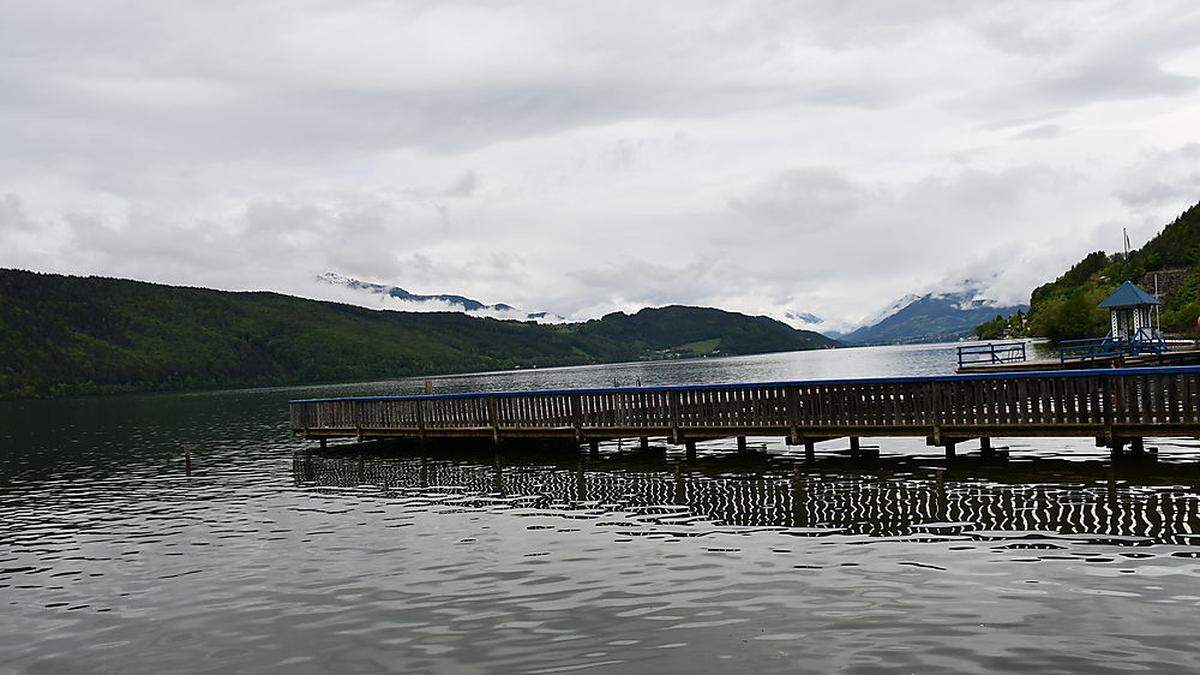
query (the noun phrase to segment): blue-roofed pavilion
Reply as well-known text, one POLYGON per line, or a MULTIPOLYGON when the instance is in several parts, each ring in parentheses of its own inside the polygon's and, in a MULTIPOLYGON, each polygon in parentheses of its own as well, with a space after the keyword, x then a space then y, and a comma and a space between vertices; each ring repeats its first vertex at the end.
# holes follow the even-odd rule
POLYGON ((1160 304, 1157 299, 1129 281, 1126 281, 1098 305, 1110 310, 1111 329, 1108 338, 1128 351, 1137 353, 1147 348, 1156 350, 1162 345, 1162 338, 1151 317, 1151 308, 1160 304))

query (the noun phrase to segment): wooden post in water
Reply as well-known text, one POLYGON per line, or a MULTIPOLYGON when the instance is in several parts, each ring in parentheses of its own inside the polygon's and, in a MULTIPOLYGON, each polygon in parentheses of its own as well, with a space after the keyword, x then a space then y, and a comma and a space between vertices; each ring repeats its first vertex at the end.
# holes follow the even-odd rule
POLYGON ((1115 462, 1121 459, 1124 454, 1124 449, 1125 439, 1117 437, 1112 438, 1110 453, 1110 460, 1115 462))
POLYGON ((596 440, 590 440, 589 443, 589 458, 594 459, 599 459, 599 442, 596 440))
POLYGON ((810 462, 815 460, 815 445, 814 441, 810 440, 806 440, 803 442, 804 446, 805 459, 810 462))
POLYGON ((946 471, 943 469, 935 469, 935 479, 934 483, 935 493, 935 518, 939 520, 945 520, 946 516, 946 510, 945 475, 946 471))
POLYGON ((995 454, 991 444, 991 438, 986 436, 980 438, 980 454, 982 458, 987 459, 994 458, 995 454))
POLYGON ((861 455, 861 449, 860 438, 856 436, 852 436, 849 438, 850 446, 850 453, 852 457, 857 457, 861 455))
POLYGON ((641 436, 639 440, 640 441, 639 448, 642 451, 647 451, 649 448, 649 441, 647 436, 641 436))
POLYGON ((738 453, 743 454, 747 453, 747 442, 745 436, 737 436, 737 449, 738 453))
POLYGON ((497 453, 494 458, 493 492, 502 495, 504 494, 504 484, 503 465, 499 453, 497 453))
POLYGON ((807 525, 806 493, 804 489, 803 474, 800 468, 796 467, 793 472, 793 484, 792 503, 793 509, 793 526, 798 527, 803 527, 807 525))
POLYGON ((582 502, 586 500, 586 478, 583 461, 581 458, 577 464, 576 473, 576 494, 578 502, 582 502))
POLYGON ((948 460, 953 460, 956 456, 956 442, 952 440, 943 440, 943 445, 945 452, 945 458, 948 460))
POLYGON ((695 461, 697 456, 696 449, 696 444, 694 440, 685 440, 685 456, 688 461, 695 461))
POLYGON ((327 445, 328 439, 324 437, 320 439, 320 446, 322 449, 326 449, 327 445))

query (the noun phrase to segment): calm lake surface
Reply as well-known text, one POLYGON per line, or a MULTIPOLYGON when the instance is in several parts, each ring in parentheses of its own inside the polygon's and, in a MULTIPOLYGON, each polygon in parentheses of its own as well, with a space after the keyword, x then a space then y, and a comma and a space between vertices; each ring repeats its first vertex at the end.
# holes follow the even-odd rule
MULTIPOLYGON (((647 454, 609 443, 598 461, 573 453, 494 452, 490 447, 424 454, 404 449, 317 450, 288 431, 286 400, 315 396, 418 392, 422 379, 346 386, 0 403, 0 672, 372 672, 471 673, 498 672, 1197 672, 1200 666, 1200 444, 1193 439, 1152 439, 1159 462, 1109 468, 1106 453, 1087 440, 997 440, 1011 449, 1011 461, 985 464, 967 454, 949 466, 919 439, 881 439, 879 461, 858 463, 837 453, 845 441, 818 445, 818 461, 807 465, 778 439, 751 439, 765 454, 736 457, 730 443, 700 443, 698 461, 683 465, 681 449, 660 445, 647 454)), ((954 346, 857 349, 452 377, 433 381, 438 392, 947 373, 954 367, 954 346)))

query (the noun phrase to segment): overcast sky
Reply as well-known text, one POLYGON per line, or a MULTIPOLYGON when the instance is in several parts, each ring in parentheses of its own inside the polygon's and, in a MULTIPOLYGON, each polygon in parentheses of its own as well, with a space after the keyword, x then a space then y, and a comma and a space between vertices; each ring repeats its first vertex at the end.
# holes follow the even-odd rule
POLYGON ((1122 226, 1138 245, 1200 197, 1200 2, 1127 3, 634 1, 513 3, 298 1, 105 2, 0 1, 0 266, 238 289, 268 289, 320 296, 314 277, 327 270, 422 292, 452 292, 578 318, 666 303, 702 304, 767 315, 814 312, 835 328, 854 323, 907 293, 953 288, 972 278, 999 301, 1027 301, 1029 290, 1093 249, 1120 250, 1122 226))

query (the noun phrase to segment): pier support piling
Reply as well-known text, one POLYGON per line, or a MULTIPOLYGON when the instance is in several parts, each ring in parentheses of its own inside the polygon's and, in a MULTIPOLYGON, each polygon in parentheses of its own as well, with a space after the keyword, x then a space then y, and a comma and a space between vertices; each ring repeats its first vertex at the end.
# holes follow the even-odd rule
POLYGON ((694 440, 685 440, 685 456, 688 461, 695 461, 697 456, 696 449, 696 444, 694 440))
POLYGON ((641 451, 647 451, 649 448, 649 442, 648 437, 642 435, 639 439, 639 447, 641 451))
POLYGON ((320 448, 322 449, 326 449, 328 440, 327 438, 321 438, 319 442, 320 444, 320 448))
POLYGON ((956 456, 956 442, 952 441, 943 441, 943 445, 945 452, 945 458, 948 460, 953 460, 956 456))
POLYGON ((861 453, 861 447, 860 438, 856 436, 851 436, 849 439, 849 449, 852 457, 858 457, 861 453))
POLYGON ((810 462, 815 460, 815 442, 808 440, 804 440, 804 447, 805 459, 810 462))
POLYGON ((738 436, 736 440, 737 440, 737 450, 739 454, 743 454, 747 453, 747 442, 745 436, 738 436))
POLYGON ((594 459, 599 459, 599 442, 594 440, 589 441, 589 458, 594 459))

